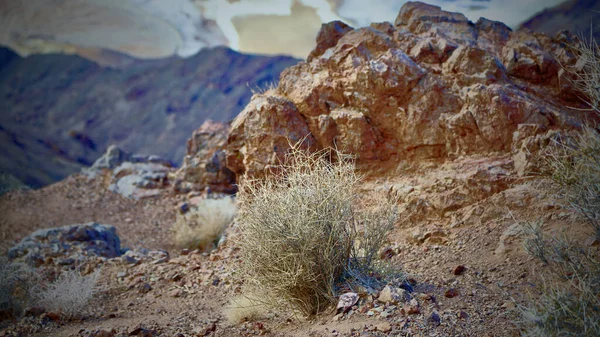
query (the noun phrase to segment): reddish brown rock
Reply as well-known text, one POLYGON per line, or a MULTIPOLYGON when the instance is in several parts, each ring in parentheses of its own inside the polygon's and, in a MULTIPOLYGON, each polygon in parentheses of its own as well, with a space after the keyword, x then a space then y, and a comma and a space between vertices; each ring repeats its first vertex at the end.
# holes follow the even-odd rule
POLYGON ((311 52, 308 58, 309 61, 315 58, 320 56, 328 49, 336 45, 339 39, 347 32, 354 29, 343 22, 339 21, 334 21, 329 23, 323 24, 321 29, 316 39, 317 45, 315 49, 311 52))
POLYGON ((211 192, 230 193, 235 193, 235 176, 233 172, 226 167, 226 153, 224 149, 227 142, 230 128, 228 124, 224 123, 207 120, 193 133, 191 138, 187 141, 187 148, 182 167, 176 173, 174 188, 176 192, 182 192, 210 190, 211 192))
MULTIPOLYGON (((462 155, 504 155, 517 153, 535 137, 559 130, 579 127, 586 114, 566 107, 583 107, 559 64, 573 65, 576 58, 564 45, 570 36, 551 37, 521 31, 513 32, 504 24, 484 19, 472 24, 463 14, 444 11, 438 7, 410 1, 404 5, 394 23, 379 23, 356 30, 337 22, 324 25, 317 39, 317 46, 308 59, 282 72, 278 89, 255 97, 234 123, 227 147, 227 166, 236 173, 254 175, 278 164, 289 147, 288 137, 293 141, 308 135, 307 145, 317 149, 334 146, 355 156, 359 165, 394 167, 400 161, 420 159, 450 160, 462 155), (524 124, 532 133, 523 134, 524 124)), ((526 166, 528 158, 519 158, 519 165, 526 166)))

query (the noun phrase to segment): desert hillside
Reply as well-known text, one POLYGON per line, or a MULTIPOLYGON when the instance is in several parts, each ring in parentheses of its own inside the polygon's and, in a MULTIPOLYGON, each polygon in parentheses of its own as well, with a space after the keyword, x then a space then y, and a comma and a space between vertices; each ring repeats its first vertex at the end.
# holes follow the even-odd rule
POLYGON ((179 166, 185 151, 185 142, 193 130, 206 119, 229 121, 247 104, 253 91, 277 81, 280 72, 298 61, 287 57, 267 57, 241 54, 224 47, 204 50, 189 59, 171 58, 153 61, 132 60, 128 66, 116 69, 103 67, 78 56, 57 54, 51 55, 37 55, 21 58, 7 49, 0 50, 0 123, 1 147, 0 171, 11 174, 29 186, 37 188, 57 181, 90 165, 113 143, 131 152, 159 155, 179 166))
POLYGON ((528 28, 534 31, 544 33, 552 36, 562 30, 568 30, 573 33, 580 34, 588 39, 592 36, 596 41, 600 39, 600 27, 595 23, 600 17, 600 2, 593 0, 568 0, 563 3, 551 8, 546 9, 538 13, 526 21, 522 23, 520 27, 528 28))
MULTIPOLYGON (((511 29, 503 23, 484 19, 472 22, 463 15, 419 2, 407 2, 392 19, 357 29, 337 20, 322 26, 309 57, 282 70, 278 83, 256 93, 232 121, 212 120, 192 126, 180 169, 154 155, 131 153, 113 145, 85 171, 38 190, 16 190, 0 196, 1 268, 0 336, 441 336, 597 336, 600 331, 599 277, 600 235, 599 107, 595 89, 598 58, 570 48, 579 42, 570 32, 553 35, 511 29)), ((187 107, 174 104, 169 94, 148 101, 143 90, 131 94, 158 106, 175 108, 171 117, 187 107)), ((169 136, 152 134, 147 137, 167 141, 169 136)))

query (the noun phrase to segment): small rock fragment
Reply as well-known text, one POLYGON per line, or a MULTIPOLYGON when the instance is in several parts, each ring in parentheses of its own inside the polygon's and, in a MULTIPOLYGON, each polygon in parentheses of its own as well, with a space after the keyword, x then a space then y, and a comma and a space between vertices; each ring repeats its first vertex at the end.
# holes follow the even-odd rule
POLYGON ((346 312, 353 306, 358 302, 359 297, 357 293, 349 292, 351 293, 346 293, 340 296, 339 299, 337 306, 337 311, 346 312))
POLYGON ((450 288, 445 291, 444 296, 448 298, 452 298, 457 296, 459 295, 459 291, 457 289, 453 288, 450 288))
POLYGON ((465 272, 466 268, 466 267, 462 265, 459 265, 454 269, 453 274, 456 275, 461 275, 465 272))
POLYGON ((427 324, 433 327, 438 327, 441 323, 441 319, 439 315, 436 311, 433 311, 429 317, 427 319, 427 324))
POLYGON ((392 288, 392 287, 388 285, 382 290, 378 298, 378 301, 383 303, 387 303, 396 304, 404 300, 405 296, 405 290, 400 288, 392 288))

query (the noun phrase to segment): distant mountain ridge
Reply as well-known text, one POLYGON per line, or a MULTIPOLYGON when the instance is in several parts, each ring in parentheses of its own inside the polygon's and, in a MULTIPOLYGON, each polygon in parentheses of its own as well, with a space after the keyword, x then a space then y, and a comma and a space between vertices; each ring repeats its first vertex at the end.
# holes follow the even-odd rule
POLYGON ((596 0, 569 0, 557 6, 543 10, 526 21, 521 24, 521 28, 525 27, 537 32, 541 32, 553 36, 558 32, 565 29, 576 34, 580 34, 588 40, 590 36, 590 31, 596 41, 600 41, 600 1, 596 0))
POLYGON ((6 48, 0 48, 0 153, 0 172, 7 172, 32 187, 38 187, 57 181, 91 163, 101 155, 108 145, 115 144, 131 152, 159 155, 178 164, 185 153, 185 144, 189 135, 207 119, 227 121, 235 117, 249 101, 252 94, 250 88, 260 88, 278 80, 280 71, 299 61, 289 57, 271 57, 241 54, 224 47, 203 50, 189 59, 171 58, 153 61, 139 61, 120 69, 105 68, 78 56, 57 54, 39 55, 22 58, 6 48))

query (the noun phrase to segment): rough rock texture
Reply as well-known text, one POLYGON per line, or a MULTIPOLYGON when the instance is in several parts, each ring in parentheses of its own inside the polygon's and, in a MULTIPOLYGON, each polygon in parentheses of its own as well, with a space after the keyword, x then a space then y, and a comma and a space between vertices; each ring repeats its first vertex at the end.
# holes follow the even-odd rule
POLYGON ((9 249, 8 256, 11 260, 22 261, 32 265, 37 266, 49 262, 54 258, 59 258, 58 264, 67 265, 71 265, 87 256, 96 256, 110 258, 120 256, 122 253, 120 245, 120 240, 116 232, 116 227, 91 222, 86 224, 69 225, 61 227, 42 229, 36 231, 24 238, 20 243, 9 249))
POLYGON ((172 58, 152 61, 137 61, 123 69, 107 69, 80 57, 69 55, 35 55, 23 59, 6 49, 0 48, 0 154, 0 172, 10 173, 29 186, 36 188, 55 182, 90 165, 113 143, 133 153, 157 154, 179 165, 185 153, 185 141, 204 120, 229 121, 239 113, 249 101, 252 94, 250 88, 261 87, 276 80, 283 69, 296 63, 296 59, 281 56, 273 57, 240 54, 226 48, 207 49, 187 59, 172 58))
POLYGON ((333 146, 356 156, 359 165, 369 164, 396 163, 407 160, 430 159, 448 160, 464 155, 501 155, 519 151, 523 144, 531 143, 532 139, 555 129, 575 128, 581 125, 582 114, 567 108, 581 104, 560 65, 573 65, 577 58, 562 43, 572 41, 567 33, 553 39, 545 35, 519 31, 514 32, 504 24, 483 19, 473 24, 462 14, 443 11, 438 7, 421 3, 409 2, 403 6, 393 25, 389 23, 377 23, 365 28, 351 29, 336 21, 323 26, 317 40, 318 44, 307 61, 291 67, 282 72, 278 88, 253 97, 251 102, 233 122, 227 148, 229 168, 237 174, 258 175, 279 162, 289 147, 287 138, 294 142, 305 137, 306 145, 321 148, 333 146))
POLYGON ((229 132, 230 128, 228 124, 209 120, 201 125, 192 135, 187 144, 186 156, 184 158, 182 166, 176 173, 174 179, 174 188, 177 193, 186 193, 192 191, 201 191, 208 189, 214 192, 231 193, 235 193, 235 176, 233 172, 226 167, 226 154, 224 150, 229 132))
POLYGON ((108 179, 109 184, 108 190, 122 195, 129 198, 137 199, 157 196, 165 192, 165 189, 169 184, 168 174, 174 170, 170 162, 155 155, 145 156, 131 154, 112 144, 102 156, 89 168, 81 170, 91 178, 104 174, 108 179))

